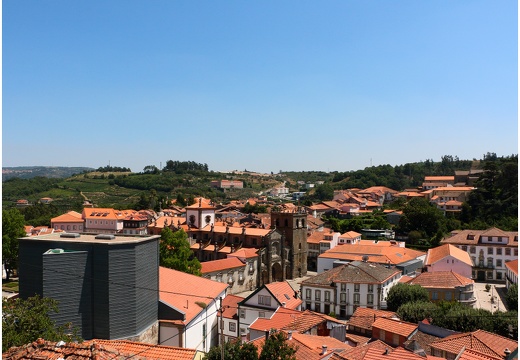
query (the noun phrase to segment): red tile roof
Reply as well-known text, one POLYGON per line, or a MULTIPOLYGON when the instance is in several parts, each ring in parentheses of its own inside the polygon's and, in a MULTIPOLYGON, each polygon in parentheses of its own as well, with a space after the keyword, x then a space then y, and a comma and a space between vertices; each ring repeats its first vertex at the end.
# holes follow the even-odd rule
POLYGON ((245 268, 245 264, 241 260, 236 257, 227 257, 229 258, 222 259, 203 262, 201 263, 202 267, 201 270, 202 274, 206 274, 221 271, 238 268, 245 268))
POLYGON ((222 301, 222 306, 224 310, 222 315, 224 318, 233 319, 238 319, 237 311, 238 307, 238 303, 244 300, 244 298, 239 296, 233 295, 229 294, 231 295, 226 295, 226 296, 222 301))
POLYGON ((79 343, 60 343, 38 339, 37 341, 18 347, 14 347, 2 354, 3 360, 46 359, 82 360, 93 359, 100 360, 119 359, 152 360, 150 359, 173 360, 190 360, 194 359, 197 351, 193 349, 156 345, 120 340, 102 340, 96 339, 79 343))
POLYGON ((384 350, 373 348, 368 350, 363 359, 364 360, 379 360, 383 359, 392 360, 422 360, 426 359, 416 354, 401 347, 399 347, 393 350, 389 349, 384 350))
POLYGON ((187 324, 195 318, 203 309, 198 303, 209 304, 217 298, 229 285, 214 281, 201 277, 170 269, 163 267, 159 267, 159 297, 160 301, 173 306, 185 312, 185 317, 184 324, 187 324))
POLYGON ((376 244, 366 245, 362 243, 360 244, 341 244, 319 255, 320 258, 328 258, 353 261, 357 260, 361 261, 364 255, 369 255, 369 260, 367 261, 383 264, 398 264, 415 259, 426 254, 423 252, 397 246, 391 246, 390 242, 380 241, 376 244), (383 243, 388 243, 388 246, 383 243))
POLYGON ((396 334, 406 337, 409 337, 419 326, 416 324, 406 322, 387 318, 378 318, 372 323, 372 328, 377 328, 389 333, 396 334))
POLYGON ((269 319, 265 318, 258 318, 250 325, 250 329, 261 331, 272 329, 282 329, 292 322, 297 317, 301 315, 301 312, 296 310, 281 308, 279 308, 269 319))
POLYGON ((518 259, 510 261, 506 262, 505 261, 505 266, 516 274, 518 275, 518 259))
POLYGON ((350 331, 354 327, 358 327, 364 329, 371 330, 373 324, 377 318, 398 318, 395 312, 358 307, 347 322, 350 331))
MULTIPOLYGON (((139 357, 145 357, 148 359, 175 360, 194 360, 197 350, 184 348, 168 346, 155 345, 122 340, 101 340, 97 339, 86 343, 96 343, 107 347, 111 347, 125 353, 135 354, 139 357)), ((132 357, 133 360, 136 357, 132 357)))
POLYGON ((227 255, 229 259, 229 257, 235 257, 244 259, 257 258, 258 256, 258 249, 254 248, 241 248, 241 249, 227 255))
POLYGON ((469 253, 450 244, 445 244, 428 250, 425 260, 424 265, 432 265, 444 259, 448 256, 451 256, 473 267, 473 264, 469 253))
POLYGON ((502 357, 504 356, 504 351, 507 347, 511 352, 518 348, 518 342, 483 330, 477 330, 477 331, 461 334, 451 335, 431 343, 431 347, 437 349, 442 350, 454 354, 458 354, 463 348, 476 350, 487 355, 502 357))
POLYGON ((504 358, 502 357, 497 357, 485 354, 475 350, 469 349, 464 349, 464 350, 457 359, 458 360, 501 360, 504 358))
POLYGON ((437 271, 435 272, 425 272, 420 274, 416 277, 411 279, 407 284, 414 285, 420 285, 425 288, 453 288, 463 286, 474 283, 474 281, 459 274, 452 271, 437 271))
POLYGON ((383 342, 379 340, 375 340, 364 345, 355 347, 354 348, 343 351, 338 354, 334 354, 330 359, 353 360, 363 360, 366 353, 371 349, 378 349, 380 350, 393 349, 392 347, 383 342))
POLYGON ((497 228, 490 228, 486 230, 464 230, 453 232, 452 236, 441 241, 442 244, 471 245, 487 245, 496 246, 498 245, 503 246, 518 247, 518 241, 514 240, 518 238, 518 232, 507 232, 497 228), (500 243, 498 242, 489 243, 480 241, 482 237, 498 237, 505 238, 505 241, 500 243))
POLYGON ((296 309, 302 304, 302 300, 296 297, 295 296, 295 291, 287 281, 282 282, 276 282, 264 285, 277 300, 281 304, 285 303, 285 307, 289 309, 296 309))
POLYGON ((325 322, 332 322, 338 324, 345 324, 345 322, 329 316, 324 314, 319 313, 307 310, 298 315, 298 316, 293 318, 291 322, 282 328, 284 330, 291 330, 299 332, 304 333, 321 324, 325 322))
POLYGON ((75 211, 70 211, 66 213, 51 219, 51 223, 55 223, 78 222, 83 222, 82 215, 79 213, 75 211))

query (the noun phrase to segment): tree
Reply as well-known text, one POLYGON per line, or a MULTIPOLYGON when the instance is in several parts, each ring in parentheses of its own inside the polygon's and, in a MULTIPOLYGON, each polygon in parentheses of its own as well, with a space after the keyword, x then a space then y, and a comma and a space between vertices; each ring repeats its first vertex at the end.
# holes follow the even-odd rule
POLYGON ((317 187, 316 186, 315 194, 316 198, 322 201, 327 200, 332 200, 334 196, 334 191, 333 187, 329 184, 324 184, 317 187))
POLYGON ((387 306, 388 310, 393 311, 397 311, 400 306, 407 303, 412 302, 421 302, 419 301, 429 302, 429 295, 426 289, 419 285, 410 285, 403 283, 398 283, 391 288, 388 293, 387 298, 387 306))
POLYGON ((186 232, 182 229, 179 230, 174 233, 169 227, 164 227, 161 233, 160 250, 160 266, 166 267, 194 275, 201 276, 201 265, 198 259, 194 255, 190 248, 190 244, 187 238, 186 232))
POLYGON ((429 238, 433 237, 439 230, 445 230, 446 224, 445 226, 446 220, 442 211, 438 209, 423 198, 412 198, 403 209, 403 213, 398 226, 400 231, 407 233, 414 230, 419 231, 429 238))
POLYGON ((81 340, 78 334, 78 328, 72 326, 72 324, 66 324, 58 327, 50 317, 49 313, 58 313, 58 302, 52 299, 36 296, 25 299, 18 298, 14 300, 3 299, 2 306, 2 351, 5 352, 11 347, 16 346, 21 346, 34 341, 40 338, 51 341, 57 341, 62 340, 68 342, 81 340))
MULTIPOLYGON (((258 360, 258 349, 254 344, 250 343, 241 343, 239 340, 234 342, 224 342, 224 359, 229 360, 258 360)), ((221 360, 222 353, 222 349, 221 345, 210 348, 210 350, 202 360, 221 360)))
POLYGON ((518 309, 518 285, 516 284, 512 284, 507 291, 506 296, 506 304, 508 309, 510 310, 514 310, 518 309))
POLYGON ((284 332, 279 331, 271 330, 268 338, 265 342, 260 353, 259 360, 296 360, 295 354, 297 350, 293 345, 287 343, 287 337, 284 332))
POLYGON ((417 323, 425 319, 436 318, 438 311, 438 307, 432 302, 419 301, 417 302, 409 302, 402 305, 398 307, 397 313, 402 320, 413 323, 417 323))
POLYGON ((27 236, 24 227, 24 216, 16 209, 2 210, 2 261, 6 271, 6 280, 9 281, 12 271, 17 268, 18 262, 18 239, 27 236))

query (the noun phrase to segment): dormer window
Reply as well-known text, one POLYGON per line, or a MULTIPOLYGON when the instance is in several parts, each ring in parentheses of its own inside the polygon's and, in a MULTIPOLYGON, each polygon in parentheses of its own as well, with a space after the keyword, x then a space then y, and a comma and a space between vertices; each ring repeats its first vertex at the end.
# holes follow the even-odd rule
POLYGON ((467 239, 468 240, 474 240, 474 235, 472 234, 468 234, 467 239))

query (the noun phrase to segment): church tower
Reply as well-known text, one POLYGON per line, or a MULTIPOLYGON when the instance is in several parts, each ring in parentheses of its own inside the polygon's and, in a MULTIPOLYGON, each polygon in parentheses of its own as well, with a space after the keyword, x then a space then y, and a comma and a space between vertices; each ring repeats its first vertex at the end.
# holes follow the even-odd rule
POLYGON ((299 207, 291 210, 276 209, 271 212, 271 228, 276 229, 282 233, 285 252, 284 258, 287 260, 285 266, 285 279, 293 279, 307 275, 307 257, 308 253, 307 234, 307 212, 302 208, 299 207))

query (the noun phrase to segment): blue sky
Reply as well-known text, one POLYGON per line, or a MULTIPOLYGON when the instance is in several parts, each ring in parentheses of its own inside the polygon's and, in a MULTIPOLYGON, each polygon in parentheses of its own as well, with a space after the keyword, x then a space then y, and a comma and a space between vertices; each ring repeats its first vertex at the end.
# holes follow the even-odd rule
POLYGON ((3 166, 123 166, 139 172, 147 165, 164 166, 167 160, 206 162, 211 170, 298 171, 349 171, 382 164, 395 165, 452 155, 464 159, 480 159, 485 152, 495 152, 500 156, 518 153, 518 1, 473 0, 313 1, 137 1, 3 0, 2 38, 2 160, 3 166))

